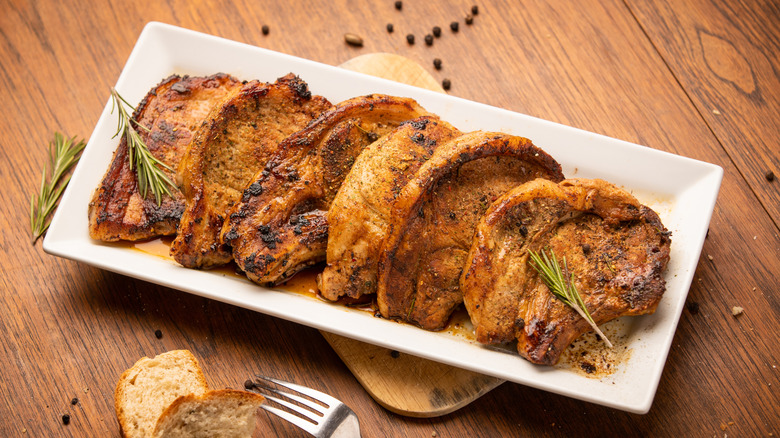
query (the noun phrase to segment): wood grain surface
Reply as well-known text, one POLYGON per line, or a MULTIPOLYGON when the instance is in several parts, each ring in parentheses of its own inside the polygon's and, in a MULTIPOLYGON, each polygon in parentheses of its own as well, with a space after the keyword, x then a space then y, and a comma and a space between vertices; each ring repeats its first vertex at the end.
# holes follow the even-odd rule
MULTIPOLYGON (((118 436, 111 395, 118 376, 138 358, 177 348, 188 348, 200 359, 212 387, 238 387, 256 371, 332 393, 357 411, 365 437, 558 436, 778 436, 780 432, 780 380, 778 368, 780 321, 780 180, 778 56, 780 9, 776 1, 657 0, 509 1, 404 2, 399 12, 390 1, 164 1, 77 2, 0 0, 0 155, 0 226, 0 331, 0 436, 118 436), (462 409, 440 417, 422 419, 399 416, 376 404, 317 330, 47 255, 29 240, 28 209, 30 195, 36 191, 53 131, 88 138, 145 23, 159 21, 333 65, 367 53, 385 52, 406 56, 428 69, 437 80, 450 79, 450 94, 721 165, 726 173, 701 258, 652 409, 645 415, 634 415, 513 384, 503 384, 462 409), (342 38, 347 31, 363 36, 363 48, 348 46, 342 38), (422 40, 434 25, 442 26, 442 35, 429 47, 422 40), (464 23, 464 17, 475 2, 480 9, 471 26, 464 23), (450 31, 449 22, 460 21, 459 32, 450 31), (433 58, 442 59, 442 70, 433 69, 433 58), (733 306, 744 307, 744 314, 732 316, 733 306), (412 46, 405 39, 410 32, 417 36, 412 46)), ((264 418, 266 436, 304 436, 282 422, 264 418)))

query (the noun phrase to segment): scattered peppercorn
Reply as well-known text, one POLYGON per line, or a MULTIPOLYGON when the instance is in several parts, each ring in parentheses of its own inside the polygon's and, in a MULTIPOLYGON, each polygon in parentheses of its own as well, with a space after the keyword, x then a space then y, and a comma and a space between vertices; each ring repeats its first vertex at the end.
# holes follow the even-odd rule
POLYGON ((469 14, 467 14, 465 18, 465 22, 467 25, 471 25, 473 22, 473 15, 469 14))
POLYGON ((768 171, 765 175, 766 180, 770 182, 774 181, 775 177, 775 175, 772 171, 768 171))
POLYGON ((427 34, 424 38, 426 45, 431 46, 433 43, 433 37, 431 34, 427 34))
POLYGON ((459 23, 456 21, 455 21, 450 24, 450 27, 453 32, 457 32, 459 29, 459 23))
POLYGON ((413 34, 407 34, 406 39, 409 44, 414 44, 415 40, 415 38, 413 34))
POLYGON ((432 29, 433 36, 437 38, 441 36, 441 29, 439 26, 434 26, 432 29))
POLYGON ((433 60, 433 64, 436 70, 440 70, 442 66, 442 61, 440 58, 436 58, 433 60))
POLYGON ((693 302, 687 302, 686 307, 691 314, 694 315, 698 314, 699 310, 699 303, 697 302, 691 301, 693 302))
POLYGON ((346 43, 352 46, 358 47, 362 47, 363 45, 363 40, 360 36, 350 33, 346 33, 344 37, 346 43))
POLYGON ((478 15, 478 7, 479 6, 475 5, 473 7, 472 5, 471 11, 472 15, 478 15))
POLYGON ((444 89, 445 90, 449 90, 451 86, 451 82, 450 80, 445 78, 442 82, 442 86, 444 89))
POLYGON ((255 386, 254 382, 252 380, 248 379, 244 382, 244 385, 245 389, 250 390, 254 388, 255 386))
POLYGON ((69 414, 63 414, 62 417, 62 421, 63 425, 67 425, 70 423, 70 419, 71 419, 69 414))
POLYGON ((158 329, 154 331, 156 332, 154 333, 157 339, 161 339, 163 335, 161 331, 161 330, 158 329))
POLYGON ((399 352, 396 350, 392 350, 390 353, 390 354, 392 358, 396 358, 400 357, 400 352, 399 352))
POLYGON ((71 401, 71 405, 74 405, 78 404, 79 400, 77 397, 73 397, 71 401))
POLYGON ((401 10, 403 5, 402 2, 403 1, 396 1, 394 4, 394 5, 397 10, 401 10))
POLYGON ((268 25, 263 25, 261 29, 263 35, 268 35, 270 31, 270 29, 268 25))
POLYGON ((387 31, 388 33, 392 33, 394 31, 394 27, 392 23, 388 23, 386 26, 387 31))

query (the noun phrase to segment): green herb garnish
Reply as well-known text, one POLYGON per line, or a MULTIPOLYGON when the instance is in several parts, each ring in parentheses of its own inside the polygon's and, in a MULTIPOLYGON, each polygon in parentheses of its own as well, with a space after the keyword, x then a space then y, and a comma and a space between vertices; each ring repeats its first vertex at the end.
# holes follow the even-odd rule
POLYGON ((49 144, 49 163, 51 171, 47 182, 46 173, 46 164, 43 169, 39 194, 31 196, 30 207, 30 220, 33 237, 32 243, 35 244, 40 237, 45 233, 51 223, 48 218, 55 209, 60 198, 71 177, 70 175, 65 176, 78 161, 80 157, 80 152, 85 148, 85 142, 80 140, 74 144, 75 138, 66 139, 60 132, 55 132, 54 142, 49 144))
POLYGON ((127 108, 134 112, 134 107, 118 94, 113 87, 111 91, 112 103, 112 114, 115 106, 118 110, 117 131, 112 138, 116 137, 121 133, 126 140, 128 149, 128 160, 131 171, 135 170, 140 195, 145 198, 150 188, 154 195, 157 205, 161 204, 163 194, 171 195, 168 186, 175 187, 172 181, 162 169, 172 170, 169 166, 154 157, 136 129, 138 127, 148 132, 149 129, 137 123, 131 116, 127 108))
POLYGON ((588 322, 594 330, 606 343, 609 348, 614 347, 608 339, 598 327, 591 316, 573 282, 573 274, 569 274, 568 280, 563 272, 569 273, 565 256, 562 261, 563 267, 562 269, 554 253, 551 249, 549 258, 543 249, 540 255, 532 250, 529 250, 529 255, 533 263, 532 267, 537 271, 544 282, 553 294, 559 299, 571 307, 583 318, 588 322))

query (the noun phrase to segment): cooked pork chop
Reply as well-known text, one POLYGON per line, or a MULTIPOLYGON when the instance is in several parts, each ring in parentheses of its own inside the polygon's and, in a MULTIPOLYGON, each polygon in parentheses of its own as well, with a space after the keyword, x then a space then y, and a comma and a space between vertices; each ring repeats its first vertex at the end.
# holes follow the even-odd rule
POLYGON ((235 261, 251 280, 261 284, 277 284, 307 266, 325 260, 328 224, 325 215, 332 201, 355 160, 364 147, 395 128, 402 122, 425 115, 426 111, 411 99, 380 95, 369 95, 350 99, 340 103, 314 121, 305 129, 284 140, 278 151, 243 193, 243 197, 223 229, 223 242, 232 246, 235 261))
MULTIPOLYGON (((148 130, 138 129, 139 134, 153 155, 172 169, 176 169, 195 131, 211 110, 234 89, 240 87, 240 81, 223 73, 206 77, 170 76, 149 91, 132 115, 133 119, 148 130)), ((175 234, 184 208, 184 198, 177 188, 169 188, 171 196, 164 195, 159 206, 150 190, 145 199, 138 191, 135 171, 130 169, 126 139, 122 137, 111 164, 100 185, 93 195, 88 211, 90 237, 104 241, 139 240, 175 234)), ((167 173, 170 179, 176 181, 172 171, 167 173)))
POLYGON ((353 298, 375 293, 379 254, 390 227, 390 209, 399 192, 424 162, 430 158, 435 148, 461 134, 456 128, 434 116, 425 116, 402 124, 394 131, 365 148, 358 157, 333 201, 327 213, 328 230, 327 265, 318 279, 318 286, 321 294, 332 301, 344 295, 353 298))
POLYGON ((576 338, 590 329, 590 325, 571 308, 553 296, 529 262, 529 250, 553 252, 561 265, 565 256, 568 274, 573 274, 573 282, 595 322, 601 324, 623 315, 639 315, 654 312, 665 290, 663 274, 669 259, 670 235, 655 212, 640 203, 628 193, 602 180, 570 179, 560 183, 538 180, 521 185, 495 201, 479 223, 468 259, 468 268, 462 278, 465 304, 475 328, 478 342, 501 343, 518 339, 518 352, 535 364, 556 364, 563 350, 576 338))
POLYGON ((401 192, 394 204, 390 222, 391 230, 385 242, 379 265, 377 303, 383 317, 407 321, 429 330, 439 330, 445 326, 451 313, 463 301, 459 283, 477 222, 493 200, 517 185, 540 177, 560 181, 563 177, 559 164, 551 157, 526 139, 499 133, 475 132, 460 136, 436 149, 430 159, 424 163, 401 192))
POLYGON ((187 153, 180 163, 181 186, 186 200, 186 208, 181 219, 179 232, 171 247, 171 253, 177 262, 186 267, 209 268, 226 264, 232 259, 229 249, 220 244, 219 235, 225 219, 234 205, 240 201, 242 192, 248 185, 257 171, 261 170, 283 139, 302 128, 332 105, 324 98, 312 95, 304 81, 291 73, 272 84, 251 81, 233 93, 210 114, 196 134, 187 153))

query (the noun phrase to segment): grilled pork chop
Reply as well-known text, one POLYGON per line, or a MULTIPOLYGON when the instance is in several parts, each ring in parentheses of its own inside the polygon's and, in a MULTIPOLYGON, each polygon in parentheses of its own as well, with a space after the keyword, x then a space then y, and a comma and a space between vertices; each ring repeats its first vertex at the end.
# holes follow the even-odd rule
POLYGON ((242 198, 223 229, 223 242, 232 246, 235 261, 251 280, 261 284, 277 284, 307 266, 325 260, 328 227, 325 214, 356 158, 363 148, 405 121, 428 114, 412 99, 381 95, 368 95, 347 100, 340 103, 314 121, 305 129, 284 140, 277 152, 244 192, 242 198))
MULTIPOLYGON (((195 131, 211 110, 228 94, 242 84, 234 78, 223 73, 206 77, 170 76, 149 91, 132 115, 133 119, 148 130, 138 129, 139 134, 153 155, 172 169, 176 169, 195 131)), ((164 195, 159 206, 150 190, 145 199, 138 191, 136 173, 129 168, 127 139, 122 137, 111 164, 100 185, 93 195, 88 211, 90 237, 105 241, 129 240, 133 241, 175 234, 184 208, 184 198, 177 188, 170 188, 171 196, 164 195)), ((174 172, 167 172, 170 179, 175 182, 174 172)))
POLYGON ((334 301, 344 295, 353 298, 375 293, 379 254, 390 227, 390 209, 399 192, 424 162, 428 160, 436 147, 461 134, 456 128, 434 116, 425 116, 402 124, 395 130, 364 149, 355 162, 328 210, 327 217, 328 226, 327 265, 318 279, 319 292, 326 298, 334 301))
POLYGON ((396 199, 390 220, 391 230, 384 244, 384 250, 380 259, 377 295, 378 306, 383 317, 407 321, 429 330, 439 330, 445 326, 451 313, 463 301, 459 283, 477 222, 493 200, 515 186, 540 177, 560 181, 563 177, 560 166, 553 158, 524 138, 499 133, 473 132, 456 138, 436 149, 430 159, 423 164, 396 199))
POLYGON ((590 329, 590 325, 572 309, 553 296, 529 262, 528 250, 553 252, 561 264, 565 256, 568 275, 573 273, 573 282, 595 322, 600 324, 623 315, 638 315, 654 312, 665 290, 663 274, 669 259, 670 237, 656 213, 640 203, 628 193, 602 180, 570 179, 560 183, 538 180, 521 185, 495 201, 479 223, 468 259, 468 268, 461 279, 465 304, 475 328, 477 340, 483 343, 503 343, 516 339, 519 353, 535 364, 556 364, 563 350, 576 338, 590 329))
POLYGON ((179 234, 171 245, 171 254, 182 266, 196 268, 210 268, 228 263, 232 258, 230 251, 219 243, 219 234, 229 211, 241 200, 241 194, 257 171, 261 170, 283 139, 301 129, 332 105, 322 96, 312 96, 305 81, 289 73, 272 84, 251 81, 233 93, 210 114, 196 134, 187 153, 180 163, 181 186, 186 200, 186 208, 181 218, 179 234))

